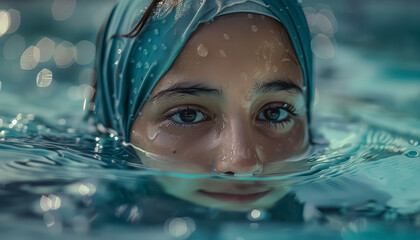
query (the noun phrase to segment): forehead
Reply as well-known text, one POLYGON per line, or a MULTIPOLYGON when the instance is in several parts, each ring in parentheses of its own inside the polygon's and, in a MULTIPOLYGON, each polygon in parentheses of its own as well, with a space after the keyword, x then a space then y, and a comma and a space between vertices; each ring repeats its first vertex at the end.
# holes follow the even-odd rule
MULTIPOLYGON (((246 75, 248 79, 256 81, 263 80, 260 78, 279 78, 283 77, 292 80, 297 86, 303 86, 303 79, 300 65, 286 30, 282 24, 276 20, 269 17, 257 14, 245 13, 236 13, 217 17, 214 22, 201 24, 198 29, 194 32, 166 75, 172 76, 172 79, 186 80, 185 77, 194 78, 193 81, 205 81, 218 79, 222 81, 226 81, 220 77, 225 78, 234 79, 238 77, 246 75)), ((168 85, 160 82, 157 86, 168 85)))

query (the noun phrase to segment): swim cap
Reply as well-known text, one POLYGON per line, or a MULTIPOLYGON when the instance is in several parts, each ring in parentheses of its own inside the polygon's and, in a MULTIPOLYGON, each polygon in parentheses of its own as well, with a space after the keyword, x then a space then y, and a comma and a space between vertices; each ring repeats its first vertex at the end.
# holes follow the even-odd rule
POLYGON ((158 2, 147 23, 136 38, 115 37, 115 34, 125 34, 130 32, 137 24, 152 0, 121 0, 115 6, 100 37, 96 62, 97 78, 97 88, 94 113, 97 122, 118 132, 125 141, 129 140, 131 126, 157 83, 170 67, 192 34, 199 24, 211 21, 218 16, 241 12, 261 14, 275 19, 283 24, 289 35, 302 68, 305 83, 308 118, 310 112, 312 97, 312 53, 310 43, 311 39, 305 16, 300 5, 294 0, 167 0, 158 2))

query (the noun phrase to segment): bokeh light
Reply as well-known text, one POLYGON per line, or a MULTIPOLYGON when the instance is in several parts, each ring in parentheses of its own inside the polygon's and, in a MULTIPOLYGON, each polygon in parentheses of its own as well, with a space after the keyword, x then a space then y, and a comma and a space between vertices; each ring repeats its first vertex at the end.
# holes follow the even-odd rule
POLYGON ((36 79, 36 83, 38 87, 47 87, 51 84, 53 77, 53 76, 52 72, 48 69, 44 68, 38 74, 36 79))
POLYGON ((19 11, 14 9, 10 9, 8 12, 10 20, 10 24, 8 29, 6 33, 7 34, 11 34, 17 31, 19 27, 21 22, 21 18, 20 13, 19 11))
POLYGON ((18 34, 13 34, 15 35, 10 36, 8 40, 5 43, 3 47, 3 55, 5 59, 12 60, 19 58, 22 54, 25 49, 25 42, 26 42, 24 37, 18 34))
POLYGON ((54 55, 54 59, 57 66, 57 67, 62 68, 66 68, 70 67, 73 63, 74 59, 77 55, 77 53, 76 49, 72 43, 67 41, 64 41, 59 44, 55 50, 54 55))
POLYGON ((25 50, 22 55, 20 61, 20 65, 23 70, 31 70, 35 68, 38 64, 40 60, 40 49, 34 46, 31 46, 25 50))
POLYGON ((76 56, 76 62, 81 65, 85 65, 90 64, 93 60, 95 56, 95 44, 92 43, 92 42, 84 40, 81 40, 76 46, 77 55, 76 56))
POLYGON ((3 10, 0 10, 0 37, 5 34, 8 30, 10 26, 10 22, 11 22, 10 16, 8 12, 3 10))
POLYGON ((55 49, 55 42, 52 40, 46 37, 42 38, 36 45, 36 46, 39 50, 40 48, 40 62, 46 62, 50 60, 54 53, 55 49))
POLYGON ((76 0, 54 0, 53 4, 52 5, 52 14, 53 18, 57 21, 63 21, 68 19, 72 16, 74 11, 76 7, 76 0))

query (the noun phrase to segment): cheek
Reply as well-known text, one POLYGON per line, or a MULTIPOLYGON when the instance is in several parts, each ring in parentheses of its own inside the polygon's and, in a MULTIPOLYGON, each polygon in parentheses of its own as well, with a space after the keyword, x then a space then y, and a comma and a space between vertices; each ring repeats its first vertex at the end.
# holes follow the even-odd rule
POLYGON ((154 124, 147 124, 145 121, 144 124, 139 123, 138 126, 144 126, 137 129, 132 135, 132 143, 149 152, 164 156, 169 156, 177 162, 192 162, 206 165, 207 163, 211 164, 212 158, 215 154, 217 145, 218 145, 220 134, 217 130, 218 129, 214 124, 210 122, 199 127, 186 127, 174 126, 166 124, 162 124, 158 125, 154 124))
POLYGON ((262 158, 267 162, 274 162, 284 160, 293 156, 300 152, 305 143, 307 128, 306 119, 296 119, 293 128, 289 131, 278 136, 274 138, 272 137, 261 136, 258 140, 258 151, 262 158))

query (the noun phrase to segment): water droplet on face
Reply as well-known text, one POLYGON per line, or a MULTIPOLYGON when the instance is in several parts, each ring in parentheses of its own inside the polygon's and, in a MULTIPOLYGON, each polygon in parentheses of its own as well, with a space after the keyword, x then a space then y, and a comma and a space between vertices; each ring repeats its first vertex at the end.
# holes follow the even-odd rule
POLYGON ((219 50, 219 55, 224 58, 228 57, 227 56, 224 50, 220 49, 222 50, 219 50))
POLYGON ((418 152, 414 150, 410 150, 406 152, 405 151, 404 155, 410 158, 415 158, 419 156, 420 156, 419 152, 418 152))
POLYGON ((253 14, 250 14, 250 13, 246 16, 250 19, 253 19, 253 14))
POLYGON ((153 141, 154 140, 155 140, 160 131, 157 127, 152 126, 148 126, 150 127, 146 127, 148 128, 146 129, 149 140, 153 141))
POLYGON ((202 43, 197 47, 197 54, 202 57, 206 57, 208 54, 208 50, 207 46, 202 43))
POLYGON ((273 67, 273 72, 277 72, 278 70, 278 68, 275 64, 273 67))
POLYGON ((263 15, 261 15, 261 19, 264 20, 265 20, 266 17, 263 15))
POLYGON ((229 40, 230 38, 229 34, 228 33, 224 33, 223 36, 225 40, 229 40))
POLYGON ((254 32, 258 32, 258 27, 255 25, 251 25, 251 31, 254 32))
POLYGON ((282 58, 282 62, 288 62, 292 61, 288 58, 284 58, 283 60, 282 58))

